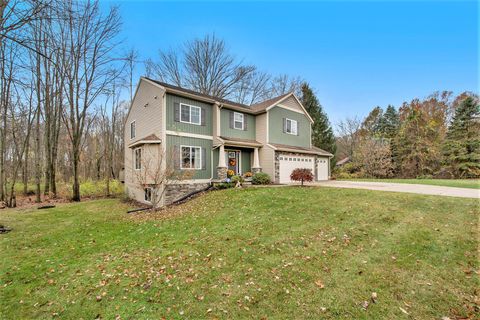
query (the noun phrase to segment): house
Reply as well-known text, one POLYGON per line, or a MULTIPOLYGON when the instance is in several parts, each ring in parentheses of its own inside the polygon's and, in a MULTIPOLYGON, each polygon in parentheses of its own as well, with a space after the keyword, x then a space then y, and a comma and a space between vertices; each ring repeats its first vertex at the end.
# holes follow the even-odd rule
POLYGON ((165 83, 142 77, 139 83, 125 123, 125 185, 127 194, 132 198, 145 203, 152 201, 152 187, 158 186, 162 191, 160 205, 169 204, 186 195, 206 187, 214 181, 224 180, 227 176, 227 170, 232 170, 237 174, 264 172, 271 176, 272 182, 282 184, 290 182, 290 173, 296 168, 309 168, 314 173, 316 180, 328 180, 330 176, 330 159, 333 155, 313 146, 311 142, 311 125, 313 121, 293 92, 260 103, 249 106, 199 93, 165 83), (166 172, 179 173, 174 177, 159 177, 157 170, 151 170, 152 164, 166 172))

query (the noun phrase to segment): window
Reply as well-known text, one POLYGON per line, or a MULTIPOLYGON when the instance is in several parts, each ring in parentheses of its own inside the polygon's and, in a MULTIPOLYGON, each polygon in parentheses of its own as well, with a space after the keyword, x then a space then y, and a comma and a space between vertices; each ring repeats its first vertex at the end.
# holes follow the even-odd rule
POLYGON ((152 198, 152 188, 150 187, 148 187, 144 189, 144 197, 145 201, 151 202, 152 198))
POLYGON ((180 104, 180 114, 181 112, 180 120, 181 122, 199 125, 201 124, 201 109, 200 107, 192 106, 184 104, 180 104))
POLYGON ((133 139, 134 139, 136 134, 136 130, 135 121, 132 121, 130 125, 130 138, 133 139))
POLYGON ((140 170, 141 168, 141 148, 138 148, 134 150, 134 164, 135 170, 140 170))
POLYGON ((288 119, 287 117, 286 122, 286 133, 293 134, 293 135, 297 135, 297 122, 296 120, 288 119))
POLYGON ((243 130, 244 128, 244 114, 236 112, 234 112, 234 129, 243 130))
POLYGON ((201 169, 202 163, 201 153, 201 149, 200 147, 188 146, 181 146, 181 169, 201 169))

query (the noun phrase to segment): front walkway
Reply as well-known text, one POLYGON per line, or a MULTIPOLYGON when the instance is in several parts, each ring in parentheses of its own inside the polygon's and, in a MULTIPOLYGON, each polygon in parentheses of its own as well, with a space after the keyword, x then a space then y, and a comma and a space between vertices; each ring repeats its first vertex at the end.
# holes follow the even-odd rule
POLYGON ((309 185, 329 187, 363 189, 396 192, 412 193, 430 195, 434 195, 480 199, 480 190, 476 189, 472 189, 451 187, 427 185, 397 183, 375 182, 351 181, 335 181, 325 181, 308 184, 309 185))

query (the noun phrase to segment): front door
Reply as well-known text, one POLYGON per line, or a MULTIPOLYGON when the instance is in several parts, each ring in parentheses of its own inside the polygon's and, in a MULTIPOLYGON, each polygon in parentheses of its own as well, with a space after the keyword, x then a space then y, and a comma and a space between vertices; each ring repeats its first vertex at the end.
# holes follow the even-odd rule
POLYGON ((235 175, 240 174, 239 170, 240 166, 239 165, 240 155, 240 151, 234 150, 226 150, 226 161, 228 169, 229 170, 233 170, 235 174, 235 175))

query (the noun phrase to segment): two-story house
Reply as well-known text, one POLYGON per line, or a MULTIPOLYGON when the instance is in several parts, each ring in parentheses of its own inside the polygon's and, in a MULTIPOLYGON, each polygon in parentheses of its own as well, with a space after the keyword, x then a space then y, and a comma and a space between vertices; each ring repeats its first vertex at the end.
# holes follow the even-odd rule
POLYGON ((206 187, 214 181, 223 180, 227 177, 227 170, 231 170, 240 175, 250 172, 254 173, 262 171, 268 174, 274 183, 290 183, 290 174, 296 168, 306 168, 311 169, 317 180, 328 180, 330 175, 330 159, 333 155, 313 146, 311 142, 311 126, 313 121, 294 93, 288 93, 260 103, 248 106, 142 77, 138 86, 125 123, 125 185, 127 194, 132 198, 147 204, 150 200, 152 187, 162 188, 162 196, 161 205, 168 204, 192 192, 206 187), (162 177, 161 173, 169 172, 168 177, 162 177))

